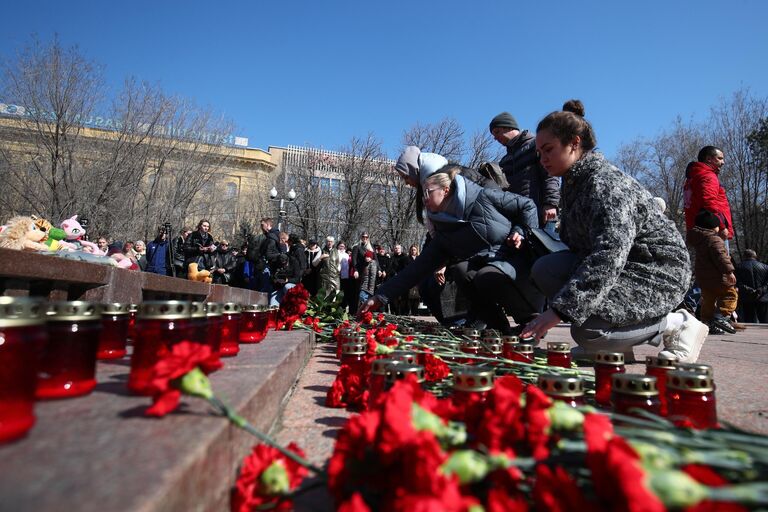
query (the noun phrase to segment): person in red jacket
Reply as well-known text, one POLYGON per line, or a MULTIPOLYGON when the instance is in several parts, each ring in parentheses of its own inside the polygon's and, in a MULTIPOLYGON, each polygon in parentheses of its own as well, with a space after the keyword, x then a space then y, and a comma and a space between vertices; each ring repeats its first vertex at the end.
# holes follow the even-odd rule
POLYGON ((684 205, 686 230, 694 229, 696 216, 703 208, 715 214, 720 222, 720 229, 719 234, 726 242, 726 250, 728 246, 728 240, 732 239, 734 231, 729 203, 724 189, 720 183, 718 176, 724 162, 723 151, 715 146, 706 146, 700 150, 697 159, 699 161, 689 163, 686 169, 686 180, 684 186, 684 205))

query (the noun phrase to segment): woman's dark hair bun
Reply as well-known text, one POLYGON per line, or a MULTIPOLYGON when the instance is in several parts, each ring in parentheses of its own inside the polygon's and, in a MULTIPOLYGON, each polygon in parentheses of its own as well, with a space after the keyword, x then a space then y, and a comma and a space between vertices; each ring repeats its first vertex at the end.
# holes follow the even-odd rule
POLYGON ((562 110, 573 113, 584 118, 585 114, 585 109, 584 105, 580 100, 576 99, 572 99, 567 101, 563 105, 562 110))

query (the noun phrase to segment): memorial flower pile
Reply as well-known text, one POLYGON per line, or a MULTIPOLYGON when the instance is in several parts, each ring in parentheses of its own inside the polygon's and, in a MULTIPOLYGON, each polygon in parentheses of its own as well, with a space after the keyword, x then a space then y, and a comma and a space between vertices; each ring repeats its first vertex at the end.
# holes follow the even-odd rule
POLYGON ((744 510, 768 506, 768 438, 730 428, 703 429, 681 428, 668 419, 635 409, 630 417, 559 399, 534 384, 537 376, 553 371, 579 376, 578 369, 549 367, 538 357, 527 364, 484 352, 469 352, 456 349, 454 335, 413 333, 386 316, 369 317, 362 322, 322 323, 315 317, 296 322, 306 310, 306 295, 299 289, 280 314, 284 329, 294 326, 321 332, 319 337, 334 343, 341 358, 338 374, 326 398, 326 406, 356 409, 339 431, 333 453, 325 468, 314 467, 295 444, 283 448, 214 396, 205 373, 216 368, 205 346, 181 343, 155 367, 156 397, 152 409, 161 415, 176 407, 180 392, 204 398, 222 415, 261 441, 242 462, 231 500, 232 511, 291 510, 293 498, 318 482, 326 486, 339 511, 485 511, 569 510, 685 511, 744 510), (464 389, 457 385, 457 374, 468 367, 497 374, 486 387, 464 389), (374 390, 372 368, 377 360, 402 356, 399 366, 410 371, 388 371, 387 387, 374 390))

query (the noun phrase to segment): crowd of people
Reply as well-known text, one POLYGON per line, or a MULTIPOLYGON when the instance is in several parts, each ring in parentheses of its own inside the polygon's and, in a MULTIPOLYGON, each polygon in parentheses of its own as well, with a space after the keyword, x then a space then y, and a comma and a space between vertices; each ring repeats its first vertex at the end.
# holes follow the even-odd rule
POLYGON ((727 197, 718 177, 726 158, 720 148, 706 145, 686 169, 685 196, 686 231, 684 237, 664 212, 664 201, 653 197, 640 183, 608 161, 597 149, 597 138, 580 101, 572 99, 540 121, 534 133, 521 129, 512 114, 504 112, 491 119, 488 131, 507 151, 499 163, 487 162, 474 169, 448 162, 444 157, 409 146, 401 154, 394 168, 406 184, 416 189, 416 218, 428 231, 423 247, 394 245, 391 250, 371 242, 366 231, 352 245, 328 235, 323 244, 279 231, 270 218, 261 219, 260 232, 239 248, 230 248, 227 240, 213 240, 208 220, 200 220, 195 231, 185 229, 172 241, 165 226, 149 244, 137 241, 117 247, 100 238, 98 245, 121 251, 142 270, 183 277, 190 262, 210 271, 215 282, 268 292, 271 304, 278 304, 286 291, 302 282, 312 296, 343 294, 343 305, 351 315, 385 308, 395 314, 416 315, 422 302, 439 321, 541 339, 557 323, 567 322, 584 358, 603 350, 620 351, 631 362, 635 345, 647 343, 660 347, 662 355, 695 362, 708 333, 736 333, 747 322, 766 322, 768 311, 768 266, 758 261, 755 252, 747 249, 738 265, 731 259, 729 242, 735 233, 727 197), (559 243, 542 254, 532 248, 546 237, 559 243))

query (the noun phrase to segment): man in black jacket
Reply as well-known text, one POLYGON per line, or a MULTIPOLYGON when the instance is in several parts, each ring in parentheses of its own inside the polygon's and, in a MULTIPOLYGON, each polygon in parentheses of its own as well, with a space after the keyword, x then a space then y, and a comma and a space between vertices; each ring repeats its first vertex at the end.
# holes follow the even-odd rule
POLYGON ((540 164, 536 151, 535 142, 535 135, 525 130, 521 131, 515 118, 509 112, 503 112, 492 119, 489 126, 490 131, 495 140, 506 147, 507 153, 499 162, 502 171, 509 185, 505 190, 527 197, 533 200, 537 207, 540 227, 544 226, 547 222, 556 220, 558 207, 560 199, 560 185, 558 177, 550 177, 546 171, 540 164))
POLYGON ((259 240, 250 240, 245 259, 253 265, 255 274, 255 290, 268 293, 272 291, 272 287, 269 275, 273 275, 279 264, 280 249, 279 248, 279 230, 273 227, 273 220, 270 218, 262 218, 260 224, 262 235, 259 240))
POLYGON ((768 323, 768 265, 757 260, 757 253, 753 250, 747 248, 743 261, 735 267, 734 273, 737 279, 739 303, 742 313, 740 321, 751 323, 768 323))
POLYGON ((237 265, 237 259, 230 248, 228 240, 220 240, 217 251, 214 253, 211 272, 214 284, 222 284, 229 285, 233 278, 233 274, 237 265))

